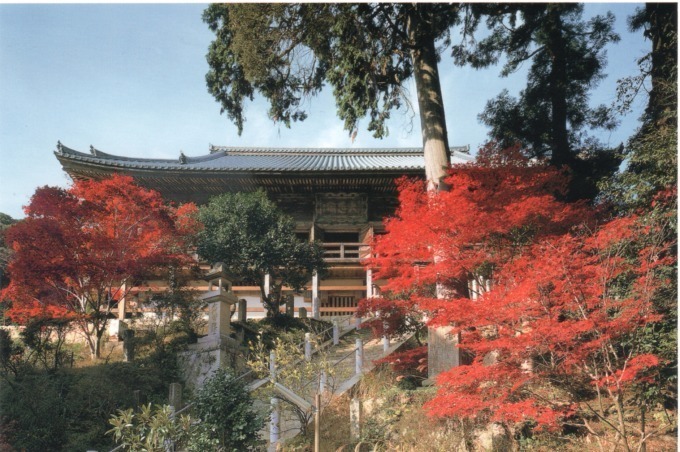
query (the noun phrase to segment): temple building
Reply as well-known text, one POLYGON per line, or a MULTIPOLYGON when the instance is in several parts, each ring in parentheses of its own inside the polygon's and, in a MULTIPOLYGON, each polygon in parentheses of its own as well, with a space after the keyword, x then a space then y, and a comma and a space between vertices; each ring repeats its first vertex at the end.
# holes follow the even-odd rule
MULTIPOLYGON (((424 156, 421 148, 346 149, 276 148, 253 148, 210 146, 209 154, 198 157, 181 156, 173 160, 115 156, 91 147, 89 153, 78 152, 59 143, 55 154, 63 168, 73 179, 101 179, 116 173, 130 175, 142 186, 159 191, 165 199, 180 203, 185 202, 206 203, 210 197, 229 191, 252 191, 261 188, 287 214, 295 218, 297 235, 303 239, 322 241, 330 273, 322 280, 313 277, 306 292, 294 295, 295 312, 304 307, 311 313, 313 298, 319 297, 321 316, 353 314, 359 299, 377 294, 380 285, 362 265, 361 260, 368 255, 372 237, 383 232, 383 219, 394 213, 398 202, 395 180, 403 176, 424 178, 424 156)), ((234 285, 236 296, 248 300, 248 317, 260 317, 264 315, 258 287, 234 285)), ((451 148, 451 163, 465 163, 473 160, 467 147, 451 148)), ((123 319, 126 311, 135 310, 135 302, 129 302, 118 314, 123 319)), ((203 291, 208 287, 196 286, 203 291)))

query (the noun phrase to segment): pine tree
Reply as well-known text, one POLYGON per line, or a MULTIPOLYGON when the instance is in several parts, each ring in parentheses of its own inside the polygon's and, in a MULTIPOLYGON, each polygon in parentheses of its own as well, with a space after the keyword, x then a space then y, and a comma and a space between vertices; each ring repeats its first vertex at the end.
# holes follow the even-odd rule
POLYGON ((220 102, 222 109, 241 131, 244 123, 243 107, 246 100, 252 100, 256 91, 270 102, 270 119, 290 126, 291 122, 304 120, 307 116, 303 106, 306 99, 320 92, 325 83, 332 87, 338 108, 337 112, 349 133, 356 133, 359 119, 369 116, 367 128, 376 137, 384 137, 389 132, 385 124, 391 112, 404 106, 404 82, 411 77, 415 78, 426 167, 426 177, 432 188, 440 186, 450 162, 450 153, 438 70, 439 52, 435 44, 450 45, 451 26, 459 23, 461 6, 457 4, 357 4, 337 3, 328 4, 212 4, 204 12, 203 19, 216 35, 207 57, 210 69, 206 77, 209 92, 220 102))
POLYGON ((569 192, 570 199, 593 198, 596 194, 596 182, 606 175, 611 175, 618 167, 621 159, 614 150, 609 150, 587 133, 591 129, 599 128, 612 129, 617 125, 606 106, 589 107, 589 93, 604 76, 605 54, 604 47, 611 42, 616 42, 620 39, 613 29, 614 16, 610 13, 605 16, 597 16, 587 22, 582 19, 583 4, 496 4, 479 6, 474 10, 479 21, 483 17, 492 34, 478 42, 468 42, 453 49, 458 64, 470 64, 474 67, 484 67, 498 62, 501 56, 508 57, 500 75, 506 76, 518 70, 521 65, 530 62, 527 84, 516 99, 506 91, 488 102, 479 119, 491 128, 489 136, 504 148, 520 143, 532 157, 549 157, 551 163, 558 167, 567 166, 575 173, 569 192))

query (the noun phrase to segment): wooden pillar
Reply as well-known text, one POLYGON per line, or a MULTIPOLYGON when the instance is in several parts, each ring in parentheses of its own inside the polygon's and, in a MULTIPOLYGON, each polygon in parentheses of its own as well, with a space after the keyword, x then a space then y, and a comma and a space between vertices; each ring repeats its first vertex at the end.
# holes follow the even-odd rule
POLYGON ((372 270, 367 268, 366 273, 366 297, 369 298, 373 298, 374 296, 373 290, 372 275, 372 270))

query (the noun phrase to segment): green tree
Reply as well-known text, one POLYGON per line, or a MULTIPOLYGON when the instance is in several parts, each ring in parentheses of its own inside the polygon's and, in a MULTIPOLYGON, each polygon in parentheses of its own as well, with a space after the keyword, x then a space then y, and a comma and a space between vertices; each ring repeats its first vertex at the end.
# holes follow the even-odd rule
POLYGON ((589 93, 604 76, 606 44, 620 40, 613 30, 614 17, 610 12, 605 16, 596 16, 587 22, 582 19, 583 4, 530 4, 496 4, 475 6, 474 14, 478 20, 485 16, 487 26, 491 31, 490 35, 478 42, 470 41, 454 47, 454 56, 458 64, 470 64, 476 68, 498 63, 501 56, 508 58, 500 72, 503 77, 515 72, 524 64, 530 62, 527 84, 516 99, 506 90, 488 102, 480 118, 490 129, 489 136, 507 148, 519 142, 532 156, 549 157, 551 163, 557 166, 567 165, 574 172, 574 180, 570 188, 570 198, 592 198, 596 194, 595 183, 605 175, 610 175, 619 167, 620 158, 615 150, 608 150, 587 132, 597 128, 612 129, 617 125, 606 106, 593 107, 589 106, 589 93))
POLYGON ((322 248, 317 243, 299 240, 295 234, 295 223, 293 219, 284 215, 262 191, 250 193, 228 193, 212 198, 208 204, 200 208, 199 219, 204 225, 197 238, 197 252, 202 259, 213 263, 222 262, 231 273, 251 283, 259 286, 263 303, 270 318, 279 315, 279 308, 286 302, 281 292, 284 286, 300 292, 305 286, 314 272, 321 274, 325 271, 322 248), (269 286, 265 286, 265 275, 269 275, 269 286))
POLYGON ((207 56, 210 69, 206 77, 208 90, 221 105, 221 109, 242 131, 244 101, 252 99, 256 91, 270 102, 269 117, 290 127, 291 121, 302 121, 308 116, 303 107, 306 99, 319 93, 326 84, 332 87, 338 108, 337 112, 350 134, 356 133, 359 119, 370 117, 367 127, 378 138, 389 133, 385 124, 391 111, 405 106, 404 82, 411 77, 415 78, 426 167, 426 176, 431 188, 439 187, 449 165, 450 155, 438 68, 439 52, 435 44, 451 45, 451 27, 459 23, 463 7, 459 4, 437 4, 389 3, 367 4, 334 3, 336 4, 213 4, 204 11, 203 20, 216 35, 207 56))
MULTIPOLYGON (((672 242, 666 253, 673 256, 677 254, 677 207, 677 4, 648 3, 628 19, 632 31, 641 31, 651 44, 649 52, 638 60, 639 73, 619 81, 619 110, 625 113, 634 99, 641 94, 648 93, 647 106, 642 116, 642 125, 628 142, 624 153, 627 164, 625 170, 613 177, 611 183, 603 187, 619 214, 637 214, 648 230, 657 231, 656 240, 637 240, 637 247, 662 250, 658 243, 672 242)), ((646 329, 639 336, 629 339, 644 349, 659 355, 663 362, 658 379, 650 383, 641 382, 636 402, 641 407, 641 417, 660 400, 667 406, 677 407, 677 280, 677 263, 664 263, 653 268, 654 275, 667 281, 655 294, 653 300, 656 310, 664 315, 664 321, 646 329)), ((658 262, 663 262, 662 255, 658 262)))
POLYGON ((628 20, 632 31, 641 31, 651 44, 651 50, 638 61, 639 73, 619 81, 619 110, 624 113, 628 111, 631 103, 641 93, 647 92, 646 85, 650 85, 646 108, 642 118, 642 126, 628 142, 624 153, 627 163, 626 169, 615 177, 612 184, 607 188, 611 199, 623 210, 642 208, 649 211, 653 199, 660 190, 677 187, 677 93, 677 4, 649 3, 628 20))
POLYGON ((6 269, 11 256, 11 250, 4 241, 4 232, 6 229, 17 221, 8 215, 0 212, 0 289, 7 285, 6 276, 6 269))

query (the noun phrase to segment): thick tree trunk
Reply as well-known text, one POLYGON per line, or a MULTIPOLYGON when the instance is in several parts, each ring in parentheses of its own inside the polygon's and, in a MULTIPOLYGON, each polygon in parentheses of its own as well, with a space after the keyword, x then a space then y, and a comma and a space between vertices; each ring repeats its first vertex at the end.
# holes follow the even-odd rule
POLYGON ((562 30, 562 22, 559 8, 552 8, 548 5, 548 14, 546 26, 548 30, 548 45, 552 60, 550 72, 551 102, 552 151, 551 162, 554 166, 570 165, 572 161, 570 150, 567 123, 567 88, 568 84, 566 67, 565 42, 562 30))
POLYGON ((450 152, 448 140, 443 102, 440 83, 434 37, 431 29, 429 5, 414 5, 409 20, 409 35, 413 48, 411 52, 419 107, 426 175, 429 190, 447 190, 444 179, 450 166, 450 152))
POLYGON ((677 79, 677 5, 673 3, 647 3, 645 7, 649 24, 648 35, 652 42, 651 63, 651 88, 647 110, 647 114, 657 127, 664 127, 675 123, 677 116, 677 99, 673 95, 676 91, 669 88, 669 84, 676 85, 677 79))

